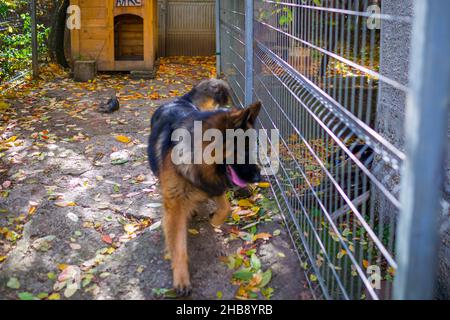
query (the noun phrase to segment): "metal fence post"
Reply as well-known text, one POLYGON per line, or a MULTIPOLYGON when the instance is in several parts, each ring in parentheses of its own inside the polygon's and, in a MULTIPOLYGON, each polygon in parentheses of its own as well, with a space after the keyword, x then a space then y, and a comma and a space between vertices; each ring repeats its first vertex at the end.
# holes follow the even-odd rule
POLYGON ((254 6, 253 0, 245 0, 245 105, 251 104, 253 100, 253 16, 254 12, 253 11, 254 6))
POLYGON ((221 13, 220 4, 220 0, 216 0, 215 3, 215 11, 216 31, 216 77, 219 77, 221 73, 221 40, 220 19, 220 11, 221 13))
POLYGON ((408 99, 405 124, 406 128, 406 147, 407 159, 405 163, 401 197, 402 207, 397 232, 397 249, 398 269, 395 281, 394 299, 433 299, 434 291, 438 245, 438 218, 440 214, 440 203, 443 180, 445 176, 444 163, 447 142, 448 108, 450 100, 449 92, 450 86, 450 63, 448 56, 450 49, 450 21, 447 16, 450 11, 450 2, 446 0, 432 0, 428 1, 416 0, 410 73, 410 94, 408 99))
POLYGON ((36 78, 38 75, 38 46, 37 31, 36 10, 36 0, 31 0, 30 4, 31 18, 31 33, 32 39, 31 43, 32 47, 32 62, 33 78, 36 78))

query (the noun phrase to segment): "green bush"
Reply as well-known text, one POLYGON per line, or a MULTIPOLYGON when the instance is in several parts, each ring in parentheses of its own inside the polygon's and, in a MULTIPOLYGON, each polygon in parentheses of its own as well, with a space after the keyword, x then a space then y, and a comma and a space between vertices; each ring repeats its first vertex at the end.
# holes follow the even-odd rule
MULTIPOLYGON (((29 13, 24 13, 19 16, 23 23, 20 27, 9 26, 6 30, 0 32, 0 83, 6 81, 19 72, 30 68, 31 64, 32 49, 31 46, 31 19, 29 13)), ((47 40, 49 29, 38 23, 38 42, 39 56, 41 59, 48 56, 47 40)), ((4 1, 0 1, 0 17, 11 11, 11 5, 4 1)))

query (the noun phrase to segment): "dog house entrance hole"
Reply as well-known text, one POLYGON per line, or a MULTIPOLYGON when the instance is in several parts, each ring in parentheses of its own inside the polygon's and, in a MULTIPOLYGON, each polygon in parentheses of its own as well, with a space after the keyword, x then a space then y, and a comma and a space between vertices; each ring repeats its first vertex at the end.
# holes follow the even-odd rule
POLYGON ((132 60, 130 61, 144 60, 144 41, 143 36, 144 32, 143 27, 143 19, 137 15, 127 14, 117 16, 114 20, 115 50, 115 60, 124 61, 132 60))

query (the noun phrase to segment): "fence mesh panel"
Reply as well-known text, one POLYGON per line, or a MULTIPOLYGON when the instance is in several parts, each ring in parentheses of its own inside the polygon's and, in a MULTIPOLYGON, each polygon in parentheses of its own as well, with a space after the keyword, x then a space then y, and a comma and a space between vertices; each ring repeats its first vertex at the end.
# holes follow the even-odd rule
POLYGON ((401 109, 397 114, 402 115, 407 94, 407 70, 398 70, 391 67, 389 57, 381 58, 385 54, 384 43, 400 41, 401 46, 394 53, 399 61, 406 60, 409 54, 408 33, 411 27, 411 16, 396 8, 394 1, 308 0, 272 1, 254 1, 253 29, 254 35, 253 44, 245 43, 245 1, 221 1, 221 58, 222 70, 234 92, 236 105, 243 106, 245 87, 245 45, 253 45, 254 99, 264 102, 259 124, 265 129, 279 129, 279 145, 280 167, 278 173, 272 177, 272 187, 278 203, 283 213, 312 291, 316 298, 337 299, 388 299, 392 297, 392 287, 397 265, 395 259, 395 230, 400 205, 399 198, 400 169, 404 160, 402 130, 402 117, 392 120, 394 110, 384 107, 391 103, 401 109), (401 125, 394 133, 392 122, 401 125), (403 30, 404 34, 395 36, 395 30, 403 30), (379 286, 372 288, 379 281, 379 286))

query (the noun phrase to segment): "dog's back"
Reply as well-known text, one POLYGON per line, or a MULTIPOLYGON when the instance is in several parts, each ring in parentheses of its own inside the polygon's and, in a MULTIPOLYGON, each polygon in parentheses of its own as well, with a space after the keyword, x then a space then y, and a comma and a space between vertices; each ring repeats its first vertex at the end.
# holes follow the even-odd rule
POLYGON ((160 165, 164 156, 171 147, 171 137, 172 133, 176 128, 179 122, 194 112, 198 112, 196 107, 186 99, 180 98, 172 102, 160 106, 153 115, 151 121, 151 133, 149 138, 148 151, 148 156, 151 169, 156 176, 159 176, 160 165))
POLYGON ((171 138, 172 132, 178 126, 179 122, 186 118, 190 115, 195 116, 200 116, 200 111, 209 111, 217 109, 219 107, 228 105, 231 101, 231 96, 230 89, 227 83, 222 80, 214 79, 210 79, 202 81, 186 94, 172 102, 162 105, 155 111, 151 119, 151 134, 149 139, 148 152, 148 156, 151 169, 156 176, 159 176, 160 167, 163 158, 172 145, 171 138))

